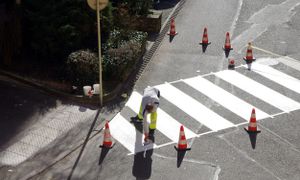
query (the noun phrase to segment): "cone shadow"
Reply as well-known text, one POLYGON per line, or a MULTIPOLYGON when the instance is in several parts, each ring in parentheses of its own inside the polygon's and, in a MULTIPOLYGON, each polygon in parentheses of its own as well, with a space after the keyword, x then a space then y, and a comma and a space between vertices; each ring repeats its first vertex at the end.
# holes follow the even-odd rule
POLYGON ((207 44, 202 44, 202 51, 204 54, 208 46, 207 44))
POLYGON ((186 151, 177 151, 177 168, 179 168, 183 160, 186 153, 186 151))
POLYGON ((257 134, 259 133, 254 133, 250 132, 252 133, 248 133, 250 140, 252 148, 255 149, 256 145, 257 134))
POLYGON ((175 36, 173 35, 169 35, 169 42, 172 42, 175 36))
POLYGON ((224 51, 226 58, 228 58, 230 53, 230 50, 224 49, 224 51))
POLYGON ((101 152, 99 160, 98 165, 101 165, 103 161, 108 153, 110 149, 111 148, 100 148, 102 149, 101 152))

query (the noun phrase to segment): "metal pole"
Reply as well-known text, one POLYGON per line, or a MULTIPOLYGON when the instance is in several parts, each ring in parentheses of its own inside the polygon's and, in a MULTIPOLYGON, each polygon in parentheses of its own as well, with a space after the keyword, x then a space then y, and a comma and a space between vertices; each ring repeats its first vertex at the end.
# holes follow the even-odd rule
POLYGON ((103 94, 102 77, 102 69, 101 52, 101 41, 100 24, 100 13, 99 0, 97 0, 97 11, 96 9, 97 13, 97 22, 98 38, 98 48, 99 64, 99 91, 100 103, 101 108, 103 104, 103 94))

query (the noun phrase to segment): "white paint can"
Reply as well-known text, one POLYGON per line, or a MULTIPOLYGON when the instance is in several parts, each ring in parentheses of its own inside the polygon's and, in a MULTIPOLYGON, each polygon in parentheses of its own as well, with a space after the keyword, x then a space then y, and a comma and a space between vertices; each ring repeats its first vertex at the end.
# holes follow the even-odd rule
POLYGON ((90 86, 83 86, 83 92, 85 96, 88 96, 88 92, 91 91, 92 87, 90 86))

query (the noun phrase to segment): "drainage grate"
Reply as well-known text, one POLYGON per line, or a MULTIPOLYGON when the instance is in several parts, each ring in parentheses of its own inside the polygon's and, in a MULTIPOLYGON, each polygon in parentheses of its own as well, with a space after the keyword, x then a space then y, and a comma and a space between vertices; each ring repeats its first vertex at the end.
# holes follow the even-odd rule
MULTIPOLYGON (((124 83, 123 89, 128 91, 129 90, 134 86, 136 82, 140 77, 153 56, 160 45, 162 41, 169 29, 170 23, 170 21, 168 21, 163 28, 160 33, 156 40, 152 46, 149 51, 146 52, 144 56, 140 59, 137 65, 137 69, 132 73, 128 79, 128 80, 125 85, 124 83)), ((175 19, 179 12, 182 8, 186 0, 181 0, 171 16, 170 17, 175 19)))

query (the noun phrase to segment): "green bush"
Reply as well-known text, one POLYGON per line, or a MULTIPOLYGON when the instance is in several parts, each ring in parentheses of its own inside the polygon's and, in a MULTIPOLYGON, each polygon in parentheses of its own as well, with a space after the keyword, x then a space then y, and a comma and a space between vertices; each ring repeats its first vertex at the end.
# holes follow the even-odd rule
POLYGON ((99 63, 97 54, 89 50, 79 50, 72 53, 68 56, 66 64, 66 68, 68 76, 68 78, 73 84, 74 85, 78 86, 91 85, 96 83, 99 82, 98 73, 99 75, 99 63))
POLYGON ((147 33, 138 31, 126 32, 117 30, 113 30, 110 35, 110 38, 107 43, 104 47, 103 65, 104 69, 103 71, 105 80, 106 79, 124 80, 129 71, 131 71, 143 51, 143 46, 145 42, 147 37, 147 33))
MULTIPOLYGON (((97 46, 97 35, 96 16, 96 12, 90 8, 85 0, 48 0, 47 3, 40 0, 25 0, 21 2, 24 14, 24 36, 26 45, 32 57, 30 59, 34 59, 45 62, 51 62, 48 64, 60 63, 64 62, 70 53, 80 49, 91 48, 97 46)), ((109 34, 110 29, 113 25, 113 13, 112 15, 113 8, 110 2, 107 7, 101 11, 101 30, 103 37, 103 41, 105 40, 106 34, 109 34)))

